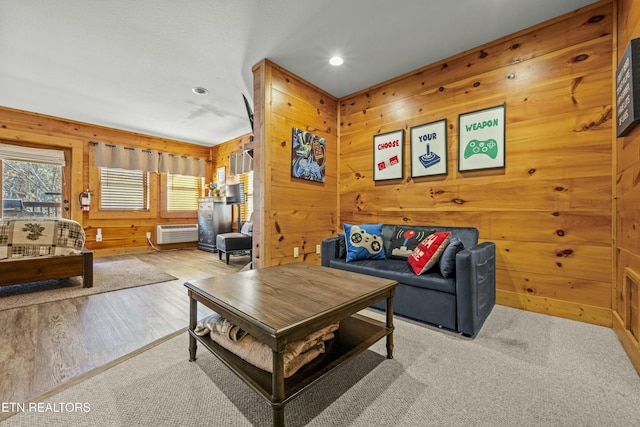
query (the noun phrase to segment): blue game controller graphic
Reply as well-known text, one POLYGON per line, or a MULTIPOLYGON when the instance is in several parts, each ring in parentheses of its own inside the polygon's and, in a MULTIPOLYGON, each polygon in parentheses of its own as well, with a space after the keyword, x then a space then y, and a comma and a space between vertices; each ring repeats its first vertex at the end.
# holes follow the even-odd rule
POLYGON ((497 143, 494 139, 490 139, 483 141, 472 139, 467 145, 464 152, 464 158, 467 159, 473 155, 480 154, 484 154, 489 156, 490 158, 495 159, 498 154, 498 148, 497 143))
POLYGON ((435 153, 431 151, 430 152, 430 148, 429 144, 426 144, 426 153, 419 156, 419 160, 422 165, 426 168, 427 168, 436 164, 440 162, 440 156, 439 156, 435 153))

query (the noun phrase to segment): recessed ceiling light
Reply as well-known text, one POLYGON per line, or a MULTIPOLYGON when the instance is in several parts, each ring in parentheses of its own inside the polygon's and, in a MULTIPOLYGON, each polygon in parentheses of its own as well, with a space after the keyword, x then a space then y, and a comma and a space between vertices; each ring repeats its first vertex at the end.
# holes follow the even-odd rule
POLYGON ((193 89, 192 87, 192 92, 198 95, 204 95, 208 94, 208 90, 206 88, 200 87, 194 87, 193 89))
POLYGON ((343 58, 342 58, 338 56, 333 56, 329 61, 330 64, 334 66, 338 66, 343 64, 343 58))

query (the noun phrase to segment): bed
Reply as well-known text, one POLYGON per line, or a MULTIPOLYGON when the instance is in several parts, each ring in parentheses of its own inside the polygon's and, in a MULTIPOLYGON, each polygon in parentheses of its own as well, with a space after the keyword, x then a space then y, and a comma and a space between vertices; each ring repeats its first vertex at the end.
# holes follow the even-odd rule
POLYGON ((78 222, 66 219, 36 218, 17 218, 0 221, 0 286, 6 286, 55 279, 61 279, 77 276, 82 276, 82 287, 93 287, 93 253, 84 248, 84 244, 86 236, 82 227, 78 222))

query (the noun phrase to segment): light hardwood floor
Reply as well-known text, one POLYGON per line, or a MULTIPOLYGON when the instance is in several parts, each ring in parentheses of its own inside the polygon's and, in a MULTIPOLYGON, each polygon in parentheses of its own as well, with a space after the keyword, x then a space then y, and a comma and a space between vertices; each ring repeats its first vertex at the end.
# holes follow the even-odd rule
MULTIPOLYGON (((38 400, 55 393, 61 389, 84 379, 185 330, 188 324, 189 303, 184 282, 242 270, 249 262, 249 256, 232 256, 228 266, 216 254, 193 249, 132 255, 178 278, 173 281, 13 309, 0 311, 0 402, 25 403, 38 400)), ((211 312, 200 305, 200 318, 211 312)), ((0 421, 11 414, 0 412, 0 421)), ((188 358, 188 348, 185 340, 185 358, 188 358)))

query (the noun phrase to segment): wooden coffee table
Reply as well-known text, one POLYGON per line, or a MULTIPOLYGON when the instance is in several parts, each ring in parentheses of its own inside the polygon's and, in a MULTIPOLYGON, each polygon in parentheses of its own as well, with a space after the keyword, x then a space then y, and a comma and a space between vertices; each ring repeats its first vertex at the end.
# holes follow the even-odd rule
POLYGON ((190 300, 189 339, 190 361, 196 360, 196 350, 198 341, 258 393, 271 403, 274 426, 284 426, 284 405, 336 367, 360 354, 381 338, 386 337, 387 358, 393 358, 393 298, 397 281, 303 263, 295 263, 218 276, 185 283, 190 300), (197 323, 197 305, 199 301, 270 347, 273 352, 273 374, 255 367, 216 343, 208 336, 197 336, 194 331, 197 323), (287 343, 304 338, 309 334, 338 321, 340 325, 333 339, 327 342, 326 351, 289 378, 284 378, 283 351, 287 343), (387 301, 386 324, 356 313, 383 299, 387 301))

